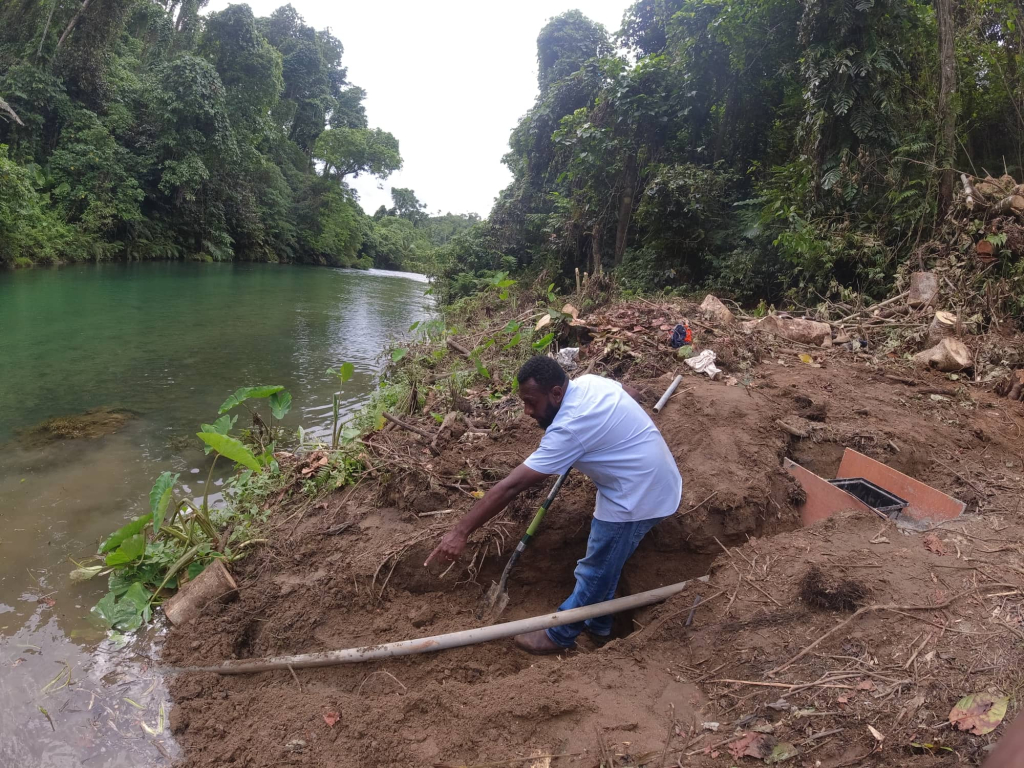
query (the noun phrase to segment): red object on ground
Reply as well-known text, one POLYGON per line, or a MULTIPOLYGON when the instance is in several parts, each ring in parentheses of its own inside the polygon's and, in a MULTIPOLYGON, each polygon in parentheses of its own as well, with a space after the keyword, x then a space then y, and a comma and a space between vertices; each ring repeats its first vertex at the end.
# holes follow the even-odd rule
POLYGON ((898 496, 908 502, 908 506, 902 510, 901 516, 917 522, 950 520, 959 517, 965 509, 966 504, 900 472, 851 449, 846 447, 836 478, 861 477, 898 496))
POLYGON ((810 526, 841 511, 853 510, 865 512, 873 516, 878 516, 873 509, 856 497, 837 487, 810 471, 786 458, 783 466, 802 486, 806 495, 806 500, 800 508, 802 526, 810 526))

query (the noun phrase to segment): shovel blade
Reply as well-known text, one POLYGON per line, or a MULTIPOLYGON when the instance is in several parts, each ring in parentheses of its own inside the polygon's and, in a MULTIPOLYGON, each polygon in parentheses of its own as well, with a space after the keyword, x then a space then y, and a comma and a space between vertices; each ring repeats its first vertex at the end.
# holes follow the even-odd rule
POLYGON ((509 601, 509 596, 507 590, 501 588, 501 585, 496 582, 492 582, 492 584, 481 602, 477 615, 478 619, 488 618, 492 620, 500 615, 506 607, 509 601))

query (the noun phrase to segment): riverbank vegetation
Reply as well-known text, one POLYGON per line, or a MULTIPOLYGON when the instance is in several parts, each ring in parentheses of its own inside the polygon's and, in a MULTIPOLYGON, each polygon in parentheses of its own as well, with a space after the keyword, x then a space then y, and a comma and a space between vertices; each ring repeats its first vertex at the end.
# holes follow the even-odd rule
POLYGON ((0 9, 0 267, 83 260, 170 259, 284 261, 350 266, 419 266, 426 245, 442 243, 467 217, 434 217, 405 208, 412 191, 395 190, 396 209, 374 219, 363 214, 348 183, 362 173, 384 179, 403 165, 396 137, 368 124, 363 102, 367 92, 347 79, 342 42, 328 30, 314 30, 289 4, 260 19, 245 5, 232 5, 220 12, 200 16, 205 0, 86 0, 82 2, 11 0, 0 9))
POLYGON ((91 611, 101 624, 114 631, 132 631, 151 619, 152 610, 183 584, 196 578, 206 567, 218 560, 229 563, 242 559, 251 545, 260 543, 260 533, 274 506, 270 499, 275 495, 278 503, 290 487, 308 504, 353 480, 363 467, 350 447, 352 436, 329 453, 302 445, 303 432, 299 431, 298 448, 304 451, 301 459, 279 447, 279 442, 294 446, 277 424, 291 409, 291 395, 282 386, 253 386, 240 388, 220 406, 217 419, 196 433, 210 459, 201 501, 194 498, 179 483, 180 475, 165 470, 156 480, 149 495, 149 511, 117 529, 100 543, 97 554, 77 563, 70 576, 74 582, 107 577, 109 591, 91 611), (234 468, 222 487, 222 502, 211 502, 214 472, 222 458, 234 468), (240 408, 246 412, 250 426, 236 429, 240 408), (262 409, 254 405, 258 400, 267 403, 262 409))

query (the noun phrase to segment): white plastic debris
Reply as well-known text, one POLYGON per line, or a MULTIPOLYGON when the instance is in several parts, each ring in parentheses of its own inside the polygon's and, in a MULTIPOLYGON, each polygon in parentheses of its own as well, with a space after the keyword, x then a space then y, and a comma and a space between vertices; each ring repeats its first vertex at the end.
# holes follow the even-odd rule
POLYGON ((556 354, 556 360, 563 369, 568 373, 575 371, 579 365, 579 348, 562 348, 556 354))
POLYGON ((698 373, 705 373, 712 379, 716 379, 721 372, 719 368, 715 366, 716 354, 713 350, 705 349, 697 355, 685 360, 685 364, 698 373))

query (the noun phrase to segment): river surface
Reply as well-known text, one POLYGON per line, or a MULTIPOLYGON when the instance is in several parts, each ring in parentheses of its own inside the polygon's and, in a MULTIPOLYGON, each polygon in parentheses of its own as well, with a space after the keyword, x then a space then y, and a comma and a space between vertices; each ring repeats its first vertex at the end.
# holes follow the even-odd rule
POLYGON ((409 325, 432 315, 425 278, 411 274, 275 265, 158 263, 126 265, 90 265, 0 273, 0 766, 123 768, 166 764, 178 753, 165 722, 170 702, 154 661, 160 632, 144 632, 120 646, 90 619, 89 609, 107 591, 104 578, 76 585, 70 581, 71 560, 95 553, 98 542, 127 519, 147 511, 149 488, 162 471, 180 472, 189 492, 202 496, 208 463, 193 437, 200 424, 215 419, 219 405, 240 385, 281 384, 293 394, 293 407, 283 426, 322 434, 331 421, 331 400, 338 381, 325 370, 350 360, 357 372, 343 389, 344 412, 356 410, 374 389, 388 342, 408 336, 409 325), (25 440, 25 431, 49 418, 79 414, 93 408, 129 409, 135 417, 114 434, 39 444, 25 440))

